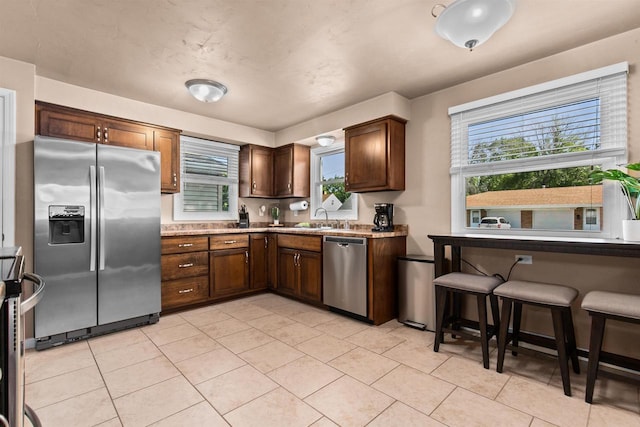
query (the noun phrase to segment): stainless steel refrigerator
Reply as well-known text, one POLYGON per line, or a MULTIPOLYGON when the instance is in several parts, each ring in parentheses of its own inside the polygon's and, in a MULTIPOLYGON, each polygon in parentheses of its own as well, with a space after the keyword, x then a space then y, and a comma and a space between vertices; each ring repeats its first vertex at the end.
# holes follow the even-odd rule
POLYGON ((160 237, 160 160, 158 152, 36 136, 34 143, 34 272, 42 276, 47 284, 46 292, 34 311, 36 348, 41 349, 71 341, 143 324, 157 322, 161 308, 160 237))

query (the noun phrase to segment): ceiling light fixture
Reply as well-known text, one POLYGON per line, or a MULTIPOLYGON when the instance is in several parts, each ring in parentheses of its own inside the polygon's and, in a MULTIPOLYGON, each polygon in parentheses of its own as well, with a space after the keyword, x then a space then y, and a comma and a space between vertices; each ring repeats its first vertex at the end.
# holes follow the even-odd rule
POLYGON ((202 102, 216 102, 222 98, 227 92, 227 87, 219 82, 205 79, 194 79, 186 81, 185 85, 193 97, 202 102))
POLYGON ((318 136, 315 138, 318 144, 324 147, 332 145, 335 141, 336 139, 334 136, 330 135, 320 135, 322 136, 318 136))
POLYGON ((516 0, 456 0, 448 6, 437 4, 431 9, 432 17, 437 18, 435 32, 441 37, 452 42, 456 46, 472 50, 486 41, 510 19, 515 9, 516 0), (438 16, 434 11, 439 7, 444 8, 438 16))

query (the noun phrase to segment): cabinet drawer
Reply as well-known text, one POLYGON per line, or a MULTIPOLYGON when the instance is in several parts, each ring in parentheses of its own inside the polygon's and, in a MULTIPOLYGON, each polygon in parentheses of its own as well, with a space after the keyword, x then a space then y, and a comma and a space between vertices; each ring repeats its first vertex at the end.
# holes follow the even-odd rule
POLYGON ((208 257, 208 252, 196 252, 192 253, 168 255, 161 256, 162 281, 169 280, 206 275, 208 275, 209 270, 208 257))
POLYGON ((210 250, 228 249, 248 247, 249 245, 249 234, 230 234, 227 235, 210 236, 209 247, 210 250))
POLYGON ((322 247, 322 237, 318 236, 309 236, 287 235, 283 234, 278 236, 278 247, 283 247, 320 252, 322 247))
POLYGON ((162 281, 162 310, 184 305, 208 299, 209 287, 208 283, 209 281, 208 276, 202 276, 198 277, 167 281, 162 281))
POLYGON ((190 252, 207 251, 208 249, 208 237, 204 236, 179 236, 175 237, 163 237, 161 240, 161 254, 170 254, 190 252))

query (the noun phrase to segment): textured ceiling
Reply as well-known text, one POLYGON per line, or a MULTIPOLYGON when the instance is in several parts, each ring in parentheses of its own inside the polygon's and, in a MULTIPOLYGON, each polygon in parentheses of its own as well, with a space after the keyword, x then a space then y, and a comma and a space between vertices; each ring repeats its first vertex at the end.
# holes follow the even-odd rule
POLYGON ((390 91, 412 98, 632 29, 640 26, 640 0, 518 0, 514 17, 485 44, 471 52, 456 47, 434 34, 431 9, 439 0, 0 0, 0 55, 35 64, 37 75, 149 103, 271 131, 276 131, 390 91), (219 103, 200 104, 188 94, 183 82, 193 78, 206 78, 220 81, 229 87, 229 93, 219 103))

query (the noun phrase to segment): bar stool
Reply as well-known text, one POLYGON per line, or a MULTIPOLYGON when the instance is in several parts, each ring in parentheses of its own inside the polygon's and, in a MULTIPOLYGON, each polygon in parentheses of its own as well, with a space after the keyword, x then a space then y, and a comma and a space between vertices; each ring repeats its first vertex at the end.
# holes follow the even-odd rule
POLYGON ((574 372, 580 373, 577 354, 574 329, 571 310, 571 304, 578 295, 578 291, 570 287, 558 285, 513 280, 503 283, 494 290, 494 294, 500 297, 502 302, 501 325, 498 340, 498 351, 497 372, 502 372, 505 354, 509 341, 513 342, 510 348, 515 356, 517 352, 522 311, 522 305, 526 304, 551 309, 556 346, 565 395, 571 396, 571 391, 567 356, 570 356, 574 372), (511 314, 513 306, 513 333, 509 336, 508 331, 511 314))
POLYGON ((488 342, 491 337, 497 333, 499 326, 499 318, 497 298, 493 294, 493 290, 503 281, 497 277, 454 272, 436 278, 433 282, 435 286, 436 300, 436 327, 434 345, 434 351, 438 353, 440 344, 444 341, 444 332, 450 332, 453 336, 460 335, 477 339, 477 337, 464 332, 459 329, 460 322, 459 313, 455 313, 448 317, 446 308, 447 294, 451 293, 461 295, 467 294, 476 296, 478 312, 480 339, 482 350, 484 368, 489 369, 489 357, 488 342), (490 297, 494 326, 490 329, 487 323, 486 297, 490 297))
POLYGON ((640 295, 634 295, 602 291, 590 291, 584 298, 581 307, 588 312, 591 317, 591 328, 589 350, 589 356, 587 372, 587 385, 585 395, 585 402, 592 403, 594 388, 598 372, 600 355, 604 334, 606 319, 611 319, 625 322, 640 323, 640 295))

